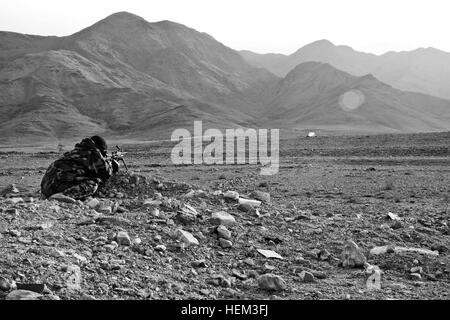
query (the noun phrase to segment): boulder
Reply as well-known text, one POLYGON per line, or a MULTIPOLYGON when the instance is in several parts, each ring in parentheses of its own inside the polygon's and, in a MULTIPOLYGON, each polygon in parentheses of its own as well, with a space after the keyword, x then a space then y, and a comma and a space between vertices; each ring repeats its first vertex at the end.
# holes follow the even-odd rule
POLYGON ((57 201, 59 202, 72 204, 76 204, 77 202, 76 200, 61 193, 58 193, 53 195, 48 199, 51 200, 57 201))
POLYGON ((177 237, 185 244, 188 246, 195 246, 199 245, 199 243, 197 239, 190 233, 181 229, 178 229, 176 233, 177 237))
POLYGON ((362 251, 357 244, 353 241, 349 240, 350 241, 347 241, 343 249, 341 256, 341 262, 343 267, 346 268, 355 268, 364 267, 364 266, 366 262, 366 258, 363 253, 362 251))
POLYGON ((42 297, 42 295, 35 292, 24 290, 15 290, 11 292, 6 296, 5 300, 39 300, 40 297, 42 297))
POLYGON ((269 193, 260 191, 254 191, 251 195, 254 199, 259 200, 267 204, 269 204, 271 201, 271 197, 269 193))
POLYGON ((286 284, 283 278, 279 276, 271 274, 266 274, 259 276, 257 280, 259 288, 268 291, 281 291, 285 290, 286 286, 286 284))
POLYGON ((234 225, 236 222, 235 218, 231 215, 229 213, 222 211, 218 212, 216 212, 212 214, 211 218, 209 220, 210 223, 214 225, 222 225, 227 226, 234 225))

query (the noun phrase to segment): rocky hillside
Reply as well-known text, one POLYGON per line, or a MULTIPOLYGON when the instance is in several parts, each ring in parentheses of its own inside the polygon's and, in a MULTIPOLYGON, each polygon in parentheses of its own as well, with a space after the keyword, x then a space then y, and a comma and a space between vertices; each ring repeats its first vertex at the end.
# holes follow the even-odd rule
POLYGON ((364 129, 368 131, 391 132, 440 131, 447 131, 450 127, 450 101, 412 92, 403 92, 381 82, 371 75, 356 77, 336 69, 325 63, 308 62, 299 65, 268 91, 266 98, 268 102, 266 112, 271 124, 277 123, 282 127, 286 127, 339 128, 343 129, 347 127, 364 129))
POLYGON ((193 118, 201 118, 215 126, 234 126, 254 124, 253 114, 258 108, 257 95, 263 86, 277 78, 268 72, 251 67, 233 50, 226 47, 208 35, 169 21, 150 23, 137 16, 124 12, 115 14, 76 34, 64 38, 31 36, 0 32, 0 86, 1 132, 2 137, 17 136, 28 138, 59 138, 89 132, 122 133, 138 133, 142 135, 158 126, 173 127, 189 124, 193 118), (76 131, 62 132, 59 128, 72 128, 76 131))

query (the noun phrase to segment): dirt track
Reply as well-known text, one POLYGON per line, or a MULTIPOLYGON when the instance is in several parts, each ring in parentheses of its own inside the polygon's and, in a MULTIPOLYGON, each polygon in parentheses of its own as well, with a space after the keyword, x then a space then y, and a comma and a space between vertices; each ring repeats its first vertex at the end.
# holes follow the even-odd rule
POLYGON ((450 292, 450 237, 448 200, 450 175, 450 134, 341 137, 325 137, 282 141, 280 155, 281 165, 279 175, 268 178, 260 176, 258 166, 172 166, 169 156, 171 146, 162 144, 149 146, 125 145, 130 170, 144 177, 133 187, 120 180, 99 199, 103 205, 120 210, 100 215, 82 203, 71 204, 54 201, 28 200, 39 187, 40 178, 49 163, 58 157, 58 153, 0 153, 0 189, 12 183, 16 184, 25 203, 11 204, 7 198, 0 200, 0 254, 4 257, 0 262, 0 277, 19 283, 45 283, 49 291, 43 296, 47 298, 76 299, 94 297, 98 299, 262 299, 269 298, 296 299, 448 299, 450 292), (347 239, 355 241, 363 251, 369 264, 379 266, 382 271, 381 290, 368 290, 364 268, 348 269, 339 265, 342 250, 347 239), (236 202, 225 199, 218 191, 234 190, 248 199, 254 190, 270 193, 271 203, 263 203, 259 210, 260 216, 239 210, 236 202), (209 219, 212 213, 225 210, 236 218, 236 224, 229 227, 233 247, 222 249, 209 219), (438 251, 439 255, 412 253, 388 253, 376 256, 368 253, 372 248, 383 245, 419 248, 438 251), (260 289, 256 278, 266 272, 281 276, 285 282, 285 290, 270 292, 260 289), (185 248, 176 236, 176 230, 181 227, 198 239, 200 245, 185 248), (131 239, 140 238, 140 244, 114 246, 114 232, 127 231, 131 239), (79 266, 81 276, 80 287, 68 287, 69 266, 79 266), (193 219, 177 214, 188 203, 199 215, 193 219), (266 259, 256 249, 271 249, 285 259, 266 259), (299 275, 303 270, 315 275, 315 282, 303 283, 299 275), (145 200, 158 198, 157 192, 164 197, 161 204, 144 204, 145 200), (419 278, 410 274, 413 267, 422 267, 419 278), (396 222, 387 216, 389 212, 397 214, 402 221, 396 222), (190 190, 204 190, 189 195, 185 196, 190 190), (323 259, 323 249, 331 255, 323 259))

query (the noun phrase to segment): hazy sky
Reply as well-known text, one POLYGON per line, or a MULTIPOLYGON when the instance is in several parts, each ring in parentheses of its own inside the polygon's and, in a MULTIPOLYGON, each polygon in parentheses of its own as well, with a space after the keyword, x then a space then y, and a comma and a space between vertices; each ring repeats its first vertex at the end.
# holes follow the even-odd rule
POLYGON ((380 54, 391 50, 398 51, 415 49, 419 47, 434 47, 450 52, 450 0, 327 0, 178 0, 78 0, 74 1, 40 0, 17 0, 9 1, 1 0, 0 5, 0 30, 43 35, 68 35, 80 30, 117 11, 128 11, 136 14, 151 22, 163 20, 172 20, 209 34, 219 41, 234 49, 246 49, 261 53, 273 52, 289 54, 306 44, 321 39, 327 39, 336 44, 346 44, 357 50, 380 54))

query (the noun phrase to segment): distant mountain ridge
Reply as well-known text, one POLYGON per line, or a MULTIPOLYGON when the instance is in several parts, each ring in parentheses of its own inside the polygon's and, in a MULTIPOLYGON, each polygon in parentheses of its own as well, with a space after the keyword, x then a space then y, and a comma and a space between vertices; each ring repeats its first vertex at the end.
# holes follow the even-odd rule
POLYGON ((428 94, 443 98, 450 99, 450 53, 431 48, 424 48, 406 52, 389 52, 379 56, 374 54, 358 52, 347 46, 336 46, 328 40, 319 40, 301 48, 291 55, 273 54, 258 54, 248 51, 241 51, 241 55, 252 65, 265 68, 278 76, 283 77, 300 63, 313 61, 328 63, 338 69, 356 76, 361 76, 367 74, 372 74, 380 80, 401 90, 412 91, 428 94))
MULTIPOLYGON (((296 64, 284 77, 279 77, 267 70, 248 63, 239 52, 227 47, 209 35, 170 21, 151 23, 136 15, 120 11, 72 35, 64 37, 46 37, 0 32, 0 142, 57 140, 83 136, 93 133, 132 139, 149 139, 161 132, 167 139, 173 129, 192 126, 194 120, 203 120, 206 127, 224 128, 274 126, 299 129, 318 124, 325 127, 353 129, 362 128, 377 132, 414 132, 448 130, 450 122, 447 117, 450 101, 424 95, 396 90, 369 76, 357 78, 328 65, 317 63, 296 64), (360 110, 342 112, 337 108, 341 94, 353 89, 359 89, 368 98, 360 110)), ((302 57, 315 52, 315 48, 321 47, 326 57, 327 48, 333 48, 331 43, 323 42, 295 53, 302 57)), ((284 61, 284 57, 275 54, 269 61, 284 61)))

